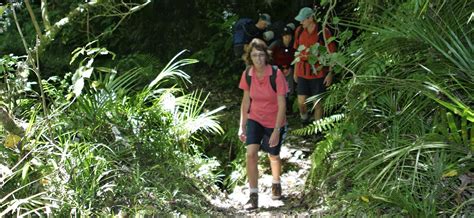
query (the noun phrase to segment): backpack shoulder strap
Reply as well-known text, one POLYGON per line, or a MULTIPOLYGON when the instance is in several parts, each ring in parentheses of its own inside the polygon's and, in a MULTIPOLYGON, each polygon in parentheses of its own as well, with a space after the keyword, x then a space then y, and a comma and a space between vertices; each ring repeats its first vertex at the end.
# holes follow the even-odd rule
POLYGON ((276 78, 277 74, 278 66, 274 65, 272 65, 272 75, 270 77, 270 81, 272 88, 275 92, 277 92, 276 87, 276 78))
POLYGON ((251 82, 251 78, 249 74, 250 70, 250 67, 247 67, 245 71, 245 75, 247 84, 249 88, 250 91, 251 82))
MULTIPOLYGON (((277 74, 278 66, 274 65, 272 65, 272 73, 270 77, 270 81, 272 89, 276 92, 276 78, 277 74)), ((245 71, 245 75, 247 84, 248 84, 250 90, 251 82, 251 78, 249 74, 250 68, 251 67, 247 67, 245 71)))

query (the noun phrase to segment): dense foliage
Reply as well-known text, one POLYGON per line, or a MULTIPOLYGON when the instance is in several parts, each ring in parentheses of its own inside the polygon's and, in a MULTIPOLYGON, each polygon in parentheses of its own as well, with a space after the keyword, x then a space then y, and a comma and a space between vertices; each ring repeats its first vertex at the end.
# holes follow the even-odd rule
POLYGON ((318 4, 318 21, 333 31, 334 36, 323 45, 312 47, 312 59, 332 67, 338 81, 323 96, 315 96, 312 100, 321 100, 328 114, 326 118, 292 133, 303 135, 324 133, 325 139, 317 143, 312 156, 312 169, 307 181, 307 202, 323 198, 330 214, 349 216, 359 215, 446 216, 473 213, 473 200, 474 104, 473 3, 469 1, 425 0, 390 1, 386 0, 341 1, 227 0, 143 0, 131 1, 26 0, 0 6, 0 121, 0 140, 5 145, 0 147, 0 215, 51 214, 57 216, 79 215, 152 214, 193 211, 197 213, 213 210, 209 203, 209 198, 244 181, 245 147, 240 145, 236 137, 236 107, 227 109, 221 126, 216 115, 223 101, 219 88, 233 94, 243 66, 233 56, 231 41, 231 25, 240 17, 255 17, 260 12, 271 13, 274 21, 292 22, 300 7, 318 4), (197 86, 217 89, 218 100, 205 104, 208 95, 190 89, 197 86), (331 40, 339 44, 337 53, 328 54, 324 48, 331 40), (190 80, 203 82, 189 87, 190 80))
MULTIPOLYGON (((355 27, 364 31, 344 52, 346 59, 334 62, 348 68, 341 73, 342 80, 325 95, 314 98, 323 98, 327 111, 334 111, 344 117, 317 123, 297 132, 303 134, 334 126, 326 135, 326 139, 317 144, 316 150, 313 154, 313 167, 310 182, 312 187, 332 191, 331 197, 326 200, 328 205, 334 204, 333 210, 344 209, 342 214, 400 214, 418 217, 467 214, 473 213, 472 191, 474 139, 474 112, 471 108, 474 104, 474 66, 471 22, 473 3, 469 1, 408 1, 394 4, 363 22, 348 20, 341 21, 340 25, 355 27)), ((375 2, 370 8, 385 8, 375 2)), ((363 1, 359 4, 369 4, 371 1, 363 1)))

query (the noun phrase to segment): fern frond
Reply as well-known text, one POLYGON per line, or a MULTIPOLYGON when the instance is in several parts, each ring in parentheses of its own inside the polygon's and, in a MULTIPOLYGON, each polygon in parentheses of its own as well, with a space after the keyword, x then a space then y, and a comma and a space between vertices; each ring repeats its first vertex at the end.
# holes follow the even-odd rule
POLYGON ((327 117, 326 117, 322 119, 318 120, 307 126, 306 127, 295 130, 291 132, 296 135, 309 135, 316 134, 316 133, 328 130, 334 127, 336 123, 343 119, 344 118, 344 114, 338 114, 327 117))

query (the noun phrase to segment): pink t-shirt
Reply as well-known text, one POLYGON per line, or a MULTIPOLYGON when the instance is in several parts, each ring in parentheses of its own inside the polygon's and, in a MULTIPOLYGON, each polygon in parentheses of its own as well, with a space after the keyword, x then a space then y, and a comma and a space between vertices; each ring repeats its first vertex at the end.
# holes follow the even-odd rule
MULTIPOLYGON (((278 108, 278 104, 277 95, 285 96, 288 91, 288 86, 285 77, 279 69, 277 71, 277 75, 275 80, 276 86, 276 94, 271 85, 270 78, 272 74, 272 65, 267 65, 265 69, 265 76, 259 79, 255 76, 255 71, 254 67, 251 67, 249 74, 251 78, 250 96, 251 100, 250 106, 250 110, 248 118, 253 120, 268 128, 274 128, 277 118, 278 108)), ((241 79, 239 84, 239 88, 243 90, 250 90, 246 80, 245 71, 242 74, 241 79)), ((286 123, 286 120, 284 119, 281 124, 282 125, 286 123)))

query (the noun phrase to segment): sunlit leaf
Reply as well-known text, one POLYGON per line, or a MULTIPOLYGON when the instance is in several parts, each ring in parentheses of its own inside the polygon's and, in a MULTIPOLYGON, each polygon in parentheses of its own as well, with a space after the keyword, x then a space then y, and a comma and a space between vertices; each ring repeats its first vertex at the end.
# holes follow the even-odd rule
POLYGON ((367 196, 360 196, 360 199, 365 202, 368 203, 369 201, 369 197, 367 196))
POLYGON ((336 37, 333 36, 331 37, 325 41, 327 42, 325 43, 329 43, 337 39, 336 38, 336 37))
POLYGON ((21 177, 23 181, 24 180, 25 180, 28 174, 29 168, 30 170, 30 162, 28 162, 23 166, 22 171, 21 177))
POLYGON ((13 149, 14 148, 15 148, 18 143, 19 141, 20 143, 21 137, 11 133, 9 133, 5 139, 5 144, 4 142, 5 147, 13 149))
POLYGON ((94 58, 90 58, 87 63, 86 66, 87 67, 91 67, 94 61, 94 58))
POLYGON ((2 15, 7 7, 8 6, 0 6, 0 17, 2 15))
POLYGON ((90 77, 92 73, 94 68, 92 67, 88 68, 86 68, 82 73, 82 77, 85 78, 90 78, 90 77))
POLYGON ((443 173, 442 177, 453 177, 458 175, 458 174, 457 170, 453 169, 454 170, 451 170, 447 172, 443 173))
POLYGON ((76 96, 80 96, 81 93, 84 86, 84 80, 82 77, 78 79, 73 85, 73 92, 76 96))

